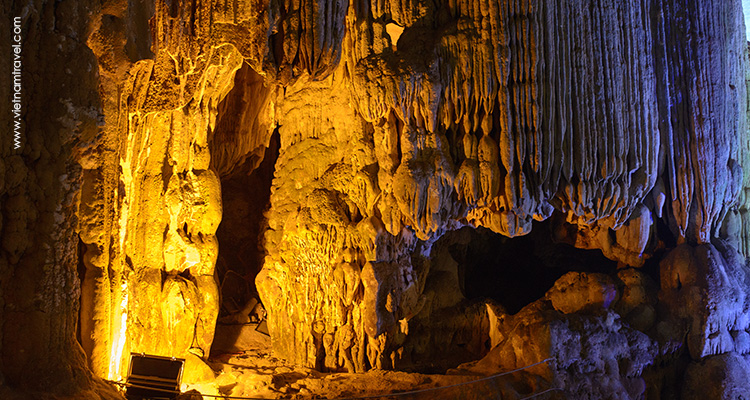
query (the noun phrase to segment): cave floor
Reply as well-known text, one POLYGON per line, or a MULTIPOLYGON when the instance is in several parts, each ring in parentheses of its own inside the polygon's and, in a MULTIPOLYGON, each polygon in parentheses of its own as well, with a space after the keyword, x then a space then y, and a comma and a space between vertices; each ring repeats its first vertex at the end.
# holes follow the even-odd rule
POLYGON ((543 389, 531 382, 535 380, 533 376, 523 373, 447 388, 445 387, 481 379, 487 375, 473 373, 469 370, 453 370, 445 374, 425 374, 394 371, 382 371, 374 370, 359 374, 349 373, 324 373, 308 368, 291 365, 273 355, 270 338, 256 331, 254 324, 220 327, 217 332, 224 331, 225 335, 218 336, 209 364, 217 374, 216 383, 220 394, 226 396, 271 399, 303 399, 320 398, 331 399, 368 397, 396 399, 454 399, 458 397, 469 399, 521 399, 532 395, 536 399, 559 399, 560 393, 553 392, 537 396, 543 389), (442 388, 411 395, 395 396, 389 394, 422 390, 431 388, 442 388), (234 345, 227 345, 221 337, 232 339, 236 337, 234 345), (226 335, 226 331, 234 332, 226 335))

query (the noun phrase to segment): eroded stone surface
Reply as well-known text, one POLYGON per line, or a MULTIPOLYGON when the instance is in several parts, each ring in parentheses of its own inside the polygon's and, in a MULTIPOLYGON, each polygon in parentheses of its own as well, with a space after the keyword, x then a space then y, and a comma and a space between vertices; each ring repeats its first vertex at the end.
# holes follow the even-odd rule
POLYGON ((739 399, 745 397, 750 391, 750 371, 748 367, 748 356, 734 353, 728 353, 709 357, 702 361, 691 363, 686 370, 684 380, 686 384, 682 392, 682 399, 688 400, 699 399, 739 399))
POLYGON ((512 370, 548 360, 530 370, 551 381, 571 398, 614 398, 623 399, 640 398, 645 395, 646 384, 643 375, 645 369, 652 365, 659 354, 659 347, 648 335, 633 329, 623 322, 618 314, 604 309, 595 313, 561 314, 541 301, 530 305, 514 316, 500 313, 490 316, 497 319, 495 335, 497 344, 481 361, 460 367, 470 371, 512 370))
MULTIPOLYGON (((450 3, 445 13, 434 12, 431 4, 417 11, 398 13, 375 4, 363 11, 350 6, 341 66, 347 73, 334 71, 328 79, 306 84, 303 76, 278 99, 282 146, 266 240, 274 245, 258 283, 271 305, 271 326, 277 337, 299 325, 310 327, 314 318, 323 318, 327 334, 339 335, 336 322, 374 312, 371 332, 382 333, 384 323, 396 331, 396 310, 355 312, 362 304, 380 309, 381 297, 364 295, 351 312, 334 301, 337 296, 319 275, 332 275, 344 249, 356 251, 360 269, 370 262, 398 263, 403 277, 415 276, 417 289, 425 272, 413 272, 415 266, 403 256, 431 243, 461 222, 480 225, 510 236, 528 233, 533 219, 546 219, 557 209, 571 231, 557 238, 584 248, 602 250, 606 256, 630 266, 642 266, 658 241, 653 238, 655 218, 665 217, 680 241, 705 242, 720 225, 724 214, 739 192, 738 148, 708 156, 701 150, 673 153, 673 141, 689 141, 711 127, 699 124, 690 128, 670 122, 686 113, 700 113, 692 100, 672 109, 670 103, 697 89, 677 85, 674 65, 684 63, 677 52, 654 48, 677 13, 672 3, 627 6, 610 4, 591 8, 576 2, 557 5, 528 2, 518 8, 508 3, 450 3), (323 296, 295 300, 284 292, 292 275, 298 280, 301 272, 307 285, 322 289, 323 296), (709 171, 718 171, 723 183, 712 191, 689 189, 709 171), (404 29, 394 44, 388 29, 388 18, 404 29), (673 167, 695 162, 706 166, 695 173, 673 167), (289 308, 304 315, 290 325, 289 308), (340 98, 342 88, 350 90, 350 100, 325 100, 340 98), (302 103, 320 120, 311 120, 302 103), (570 43, 582 43, 572 53, 570 43), (446 27, 433 30, 431 23, 446 27)), ((279 345, 292 358, 313 363, 310 352, 319 350, 312 327, 307 334, 279 345)), ((723 133, 702 143, 734 143, 744 124, 729 117, 717 123, 732 127, 725 138, 723 133)), ((644 330, 655 318, 654 304, 646 302, 629 319, 644 330)), ((715 37, 733 38, 719 46, 730 55, 744 50, 731 28, 715 37)), ((742 82, 742 58, 734 56, 730 73, 717 79, 742 82)), ((709 7, 710 15, 690 17, 709 20, 737 8, 727 2, 720 8, 709 7)), ((715 55, 702 52, 693 67, 712 65, 715 55)), ((379 348, 399 347, 398 333, 392 333, 379 348)), ((738 108, 718 102, 713 105, 739 117, 738 108)), ((397 293, 413 284, 406 277, 397 293)), ((745 98, 740 89, 727 95, 745 98)), ((394 280, 388 276, 370 288, 394 280)))
MULTIPOLYGON (((71 97, 30 103, 41 119, 27 118, 30 133, 24 152, 0 160, 2 197, 3 334, 3 378, 18 383, 23 366, 35 363, 47 343, 68 375, 83 364, 79 353, 72 354, 78 285, 75 278, 76 228, 84 248, 81 290, 81 342, 95 376, 119 378, 130 350, 188 358, 190 383, 212 380, 204 361, 210 350, 219 299, 214 274, 218 244, 215 233, 222 217, 220 180, 242 165, 257 166, 275 128, 280 141, 262 245, 267 254, 256 284, 267 311, 274 348, 284 358, 309 367, 356 372, 405 366, 413 355, 434 353, 443 344, 469 347, 481 355, 488 340, 502 359, 490 367, 509 368, 554 355, 554 374, 575 393, 641 395, 641 370, 655 361, 654 343, 681 342, 684 332, 692 358, 748 351, 745 262, 727 246, 712 243, 719 236, 747 254, 748 145, 745 43, 738 1, 670 0, 634 4, 610 1, 456 1, 294 2, 243 0, 231 2, 112 2, 79 6, 36 1, 25 13, 31 43, 48 43, 31 52, 84 58, 76 72, 55 71, 41 76, 74 87, 71 97), (681 243, 662 263, 659 302, 649 278, 636 271, 568 274, 544 299, 514 315, 465 297, 456 265, 429 261, 432 246, 449 231, 473 224, 510 237, 528 234, 536 220, 554 224, 556 240, 597 251, 627 267, 641 267, 656 252, 681 243), (29 338, 15 321, 27 321, 41 335, 29 338), (555 337, 581 344, 566 351, 555 337), (517 328, 501 328, 500 319, 520 322, 517 328), (54 42, 40 40, 46 31, 56 34, 54 42), (10 276, 17 276, 20 289, 9 288, 10 276)), ((29 92, 42 93, 40 83, 33 80, 29 92)))
MULTIPOLYGON (((152 43, 153 57, 140 60, 126 57, 118 38, 126 34, 123 26, 139 18, 133 14, 137 5, 103 10, 88 42, 98 57, 103 93, 119 93, 104 104, 105 120, 101 140, 91 144, 83 165, 93 179, 85 180, 83 219, 81 237, 86 246, 86 279, 82 286, 84 347, 89 355, 92 369, 99 375, 117 380, 125 374, 130 351, 187 358, 185 384, 202 383, 214 379, 210 369, 204 363, 209 354, 220 301, 214 271, 219 246, 215 234, 222 215, 220 179, 216 172, 228 172, 233 164, 267 143, 270 131, 257 140, 229 151, 237 135, 226 126, 217 135, 226 145, 209 147, 218 114, 233 106, 222 102, 234 84, 234 78, 244 59, 241 52, 257 55, 265 45, 252 40, 251 32, 259 32, 265 26, 249 2, 216 8, 195 8, 191 5, 155 3, 151 36, 135 39, 152 43), (211 169, 211 149, 218 155, 211 169)), ((239 129, 269 129, 266 120, 257 121, 256 113, 266 115, 268 102, 261 101, 247 110, 252 117, 238 117, 239 129)), ((241 82, 258 82, 251 77, 241 82)))
POLYGON ((750 353, 750 319, 747 314, 748 307, 748 287, 750 287, 750 278, 744 258, 731 247, 705 244, 697 247, 684 245, 677 248, 667 255, 661 264, 661 285, 660 300, 673 314, 681 324, 680 328, 687 338, 687 345, 691 356, 696 360, 709 356, 733 351, 742 354, 750 353))
POLYGON ((98 95, 97 60, 85 43, 89 15, 98 11, 99 3, 91 1, 61 3, 40 0, 20 3, 4 3, 0 29, 9 36, 14 30, 17 17, 21 55, 9 47, 17 41, 4 40, 5 63, 0 81, 0 92, 6 109, 0 118, 6 134, 0 149, 0 206, 2 210, 0 248, 0 395, 3 399, 60 398, 121 399, 120 395, 88 368, 86 357, 77 338, 81 287, 77 270, 80 256, 77 233, 79 196, 84 189, 85 174, 79 163, 79 144, 94 141, 102 121, 102 102, 98 95), (15 119, 12 112, 15 82, 20 84, 21 125, 16 149, 12 129, 15 119), (20 71, 20 83, 11 73, 15 65, 20 71))
POLYGON ((545 296, 551 303, 554 309, 562 313, 567 314, 573 313, 585 310, 590 311, 595 309, 610 308, 619 296, 614 281, 608 276, 603 274, 570 272, 556 281, 554 286, 545 296))

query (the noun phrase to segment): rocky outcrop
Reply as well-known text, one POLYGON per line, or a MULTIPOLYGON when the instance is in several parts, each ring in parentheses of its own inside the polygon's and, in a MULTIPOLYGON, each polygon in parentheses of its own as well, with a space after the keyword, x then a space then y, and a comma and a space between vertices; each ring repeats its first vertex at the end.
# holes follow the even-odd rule
POLYGON ((534 367, 533 373, 546 378, 570 398, 606 398, 629 399, 644 398, 646 391, 646 382, 643 376, 644 370, 652 364, 660 351, 658 345, 645 334, 631 328, 621 320, 618 315, 610 311, 594 314, 561 314, 542 304, 533 304, 514 316, 499 314, 498 333, 500 340, 490 353, 478 362, 462 366, 461 370, 490 372, 500 370, 512 370, 547 360, 544 364, 534 367))
POLYGON ((684 380, 686 384, 682 391, 681 398, 686 400, 701 399, 728 399, 741 398, 750 392, 750 371, 748 371, 748 355, 743 356, 733 353, 728 353, 711 357, 699 362, 694 362, 689 365, 686 371, 684 380))
MULTIPOLYGON (((428 248, 444 233, 464 224, 480 225, 511 237, 528 233, 534 220, 545 220, 556 211, 557 239, 585 249, 599 249, 625 266, 642 266, 663 238, 655 238, 655 220, 663 219, 679 242, 702 243, 715 236, 739 194, 741 147, 735 144, 744 134, 744 113, 735 105, 744 98, 741 31, 708 21, 736 15, 738 3, 707 4, 687 2, 630 5, 571 2, 563 3, 448 3, 440 13, 427 4, 417 12, 395 12, 400 6, 372 4, 370 8, 350 7, 341 70, 316 83, 301 78, 278 99, 281 148, 266 240, 271 250, 257 284, 269 305, 271 329, 283 354, 311 365, 317 352, 312 326, 321 318, 326 334, 337 337, 340 324, 359 324, 360 307, 378 307, 379 296, 364 296, 350 311, 328 283, 344 249, 357 253, 358 270, 368 263, 398 263, 399 269, 364 288, 393 286, 393 275, 404 278, 393 293, 415 289, 417 298, 430 268, 418 271, 408 255, 428 248), (710 54, 700 45, 689 54, 660 46, 689 31, 665 28, 687 24, 719 49, 710 54), (716 122, 684 125, 682 116, 707 115, 697 98, 712 97, 709 107, 722 110, 716 122), (302 280, 323 295, 299 297, 284 292, 302 280), (733 60, 713 70, 727 71, 714 78, 699 72, 719 62, 719 56, 733 60), (680 10, 699 8, 707 11, 679 19, 680 10), (280 339, 300 325, 311 333, 280 339), (722 182, 709 192, 695 182, 722 182), (397 39, 390 36, 394 25, 404 28, 397 39), (343 89, 350 90, 351 108, 341 96, 343 89), (677 169, 677 165, 699 165, 698 169, 677 169), (715 135, 706 133, 720 126, 727 127, 715 135)), ((647 325, 654 319, 652 303, 632 316, 647 325)), ((396 301, 386 315, 409 315, 396 301)), ((389 329, 379 324, 365 340, 370 341, 389 329)), ((398 331, 395 316, 376 319, 398 331)), ((400 349, 398 338, 377 347, 400 349)))
POLYGON ((618 294, 614 282, 609 276, 602 274, 592 274, 572 272, 565 275, 555 282, 554 286, 545 296, 555 310, 567 314, 591 309, 608 308, 613 305, 617 298, 618 294))
POLYGON ((248 13, 249 4, 234 4, 221 8, 196 8, 188 4, 158 3, 152 9, 136 3, 103 9, 87 43, 98 57, 102 90, 109 101, 104 103, 105 123, 99 140, 88 143, 80 162, 84 166, 80 234, 86 249, 84 260, 86 271, 82 287, 83 343, 95 374, 117 380, 125 374, 130 351, 186 358, 186 367, 182 382, 189 384, 212 382, 214 374, 204 362, 209 354, 219 307, 219 296, 214 271, 219 246, 215 234, 222 215, 220 179, 217 173, 229 173, 234 164, 243 162, 254 152, 262 154, 271 133, 266 119, 258 119, 257 114, 266 115, 268 102, 261 101, 246 110, 251 116, 241 114, 217 127, 217 115, 246 102, 241 92, 223 102, 236 79, 253 94, 259 90, 251 84, 259 80, 245 69, 237 76, 246 54, 257 55, 264 44, 245 39, 265 29, 261 16, 248 13), (153 28, 144 35, 127 40, 150 43, 152 52, 138 52, 145 59, 133 59, 124 37, 134 33, 123 28, 137 21, 139 11, 152 13, 153 28), (235 129, 263 130, 260 139, 237 142, 235 129))
MULTIPOLYGON (((10 101, 4 102, 8 109, 2 113, 2 125, 7 128, 0 154, 0 202, 2 206, 0 252, 0 395, 3 399, 61 398, 120 399, 120 395, 88 369, 85 355, 77 338, 77 327, 79 319, 80 283, 78 273, 80 255, 76 231, 78 223, 78 197, 84 186, 85 175, 78 162, 80 144, 94 140, 102 121, 102 106, 95 72, 97 60, 86 45, 87 16, 99 9, 97 2, 85 1, 60 4, 51 0, 4 4, 0 29, 8 35, 14 30, 17 16, 21 48, 17 66, 21 71, 20 90, 21 122, 19 142, 16 149, 10 129, 13 124, 10 101)), ((14 77, 10 72, 14 55, 8 39, 3 46, 7 67, 0 78, 0 94, 6 99, 14 98, 14 77)))
MULTIPOLYGON (((745 110, 736 105, 745 100, 743 45, 738 23, 720 24, 711 21, 737 16, 738 2, 671 1, 633 5, 574 1, 557 4, 542 2, 385 3, 349 4, 335 1, 325 3, 239 2, 225 5, 157 4, 154 9, 131 8, 106 11, 89 41, 99 58, 104 92, 128 94, 120 101, 105 104, 105 137, 129 137, 112 153, 92 150, 84 161, 88 184, 111 189, 82 196, 89 281, 84 286, 88 331, 103 333, 86 346, 100 374, 105 374, 125 308, 133 324, 127 336, 146 338, 178 321, 200 328, 178 328, 181 352, 191 348, 205 355, 210 342, 214 306, 197 307, 185 315, 142 315, 130 301, 142 284, 198 304, 215 304, 216 287, 211 278, 216 250, 215 230, 220 210, 215 195, 202 204, 203 187, 213 194, 218 180, 242 164, 258 165, 275 125, 281 140, 263 242, 268 254, 256 285, 270 316, 271 335, 280 354, 305 365, 360 370, 394 363, 413 315, 434 310, 424 289, 431 265, 415 261, 413 254, 424 254, 446 232, 471 223, 511 237, 528 233, 534 220, 545 220, 555 213, 556 239, 587 249, 598 249, 624 266, 642 266, 659 242, 653 227, 655 219, 664 218, 677 240, 700 244, 716 236, 740 192, 745 110), (122 27, 153 12, 151 53, 136 45, 122 27), (691 35, 705 35, 707 44, 682 49, 691 35), (681 11, 706 10, 680 19, 681 11), (100 217, 96 207, 113 210, 100 217), (707 191, 710 180, 720 184, 707 191)), ((652 303, 632 316, 648 326, 652 303)), ((555 300, 562 311, 579 307, 573 300, 555 300)))
POLYGON ((750 321, 747 315, 750 278, 744 258, 733 249, 719 244, 718 248, 708 244, 695 247, 684 245, 677 248, 668 254, 661 263, 661 282, 660 303, 672 312, 675 319, 674 324, 680 328, 678 335, 687 335, 687 346, 691 356, 696 360, 709 356, 732 352, 743 354, 750 354, 750 321))
MULTIPOLYGON (((548 382, 548 387, 557 388, 556 393, 568 398, 602 399, 606 398, 627 399, 651 398, 660 384, 650 371, 661 363, 670 364, 680 355, 680 342, 655 338, 652 324, 638 324, 639 319, 633 320, 633 310, 655 305, 656 288, 646 275, 636 269, 620 270, 616 277, 599 273, 569 273, 562 276, 542 298, 526 306, 515 314, 509 314, 492 303, 486 304, 491 349, 481 360, 464 364, 452 372, 491 374, 496 370, 511 371, 533 365, 528 371, 548 382)), ((524 377, 512 375, 507 379, 523 381, 524 377)))
MULTIPOLYGON (((23 14, 32 56, 62 65, 65 57, 83 59, 77 70, 44 70, 32 61, 28 70, 68 87, 51 91, 52 107, 36 95, 29 98, 28 127, 24 151, 0 160, 2 199, 2 329, 3 378, 17 387, 30 386, 22 371, 51 353, 44 373, 76 384, 52 389, 68 395, 96 386, 74 341, 80 288, 80 341, 95 376, 117 379, 131 350, 187 358, 186 383, 205 383, 213 378, 207 364, 220 300, 215 271, 218 249, 217 230, 223 214, 221 181, 261 166, 273 132, 278 132, 278 149, 268 203, 258 207, 256 222, 265 217, 263 268, 255 280, 277 354, 315 369, 359 371, 405 367, 440 348, 463 348, 475 358, 488 354, 487 368, 512 368, 551 357, 556 361, 541 374, 567 386, 575 396, 643 395, 643 371, 662 357, 680 357, 679 345, 684 339, 693 361, 685 376, 691 379, 724 368, 733 371, 727 382, 743 374, 740 359, 749 350, 745 264, 732 245, 748 255, 747 212, 748 164, 746 47, 739 1, 669 0, 654 2, 504 0, 371 2, 238 0, 231 2, 121 1, 79 5, 38 2, 17 12, 23 14), (530 234, 543 221, 553 240, 602 253, 620 265, 578 265, 543 278, 554 286, 532 305, 491 306, 467 293, 465 264, 469 235, 448 237, 463 227, 482 227, 511 238, 530 234), (656 275, 648 259, 666 255, 656 275), (79 285, 76 268, 79 238, 82 251, 79 285), (660 295, 651 276, 661 275, 660 295), (45 31, 55 40, 40 40, 45 31)), ((38 80, 27 79, 30 93, 43 93, 38 80)), ((509 259, 498 267, 510 270, 525 267, 509 259)))

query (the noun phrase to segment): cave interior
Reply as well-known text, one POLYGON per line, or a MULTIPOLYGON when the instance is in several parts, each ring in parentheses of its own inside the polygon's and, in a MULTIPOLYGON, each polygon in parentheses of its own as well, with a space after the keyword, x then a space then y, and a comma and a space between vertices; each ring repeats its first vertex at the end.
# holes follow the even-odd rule
MULTIPOLYGON (((750 67, 745 15, 740 0, 658 0, 650 2, 506 0, 305 0, 165 1, 143 0, 37 0, 3 6, 10 15, 0 25, 23 41, 23 136, 17 149, 5 148, 0 163, 0 325, 0 399, 124 399, 132 354, 182 361, 181 385, 171 398, 381 398, 726 400, 750 397, 750 97, 750 67)), ((13 97, 13 73, 0 78, 5 97, 13 97)))

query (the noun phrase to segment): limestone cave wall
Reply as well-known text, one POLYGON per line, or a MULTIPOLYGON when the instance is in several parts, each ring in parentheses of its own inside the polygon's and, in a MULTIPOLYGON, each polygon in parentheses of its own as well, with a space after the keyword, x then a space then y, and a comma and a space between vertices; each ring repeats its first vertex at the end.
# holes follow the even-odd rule
POLYGON ((15 389, 33 385, 21 372, 38 362, 67 386, 55 391, 95 390, 107 397, 98 379, 121 379, 130 351, 186 358, 185 382, 200 386, 214 379, 207 361, 223 296, 220 278, 230 269, 254 285, 267 311, 274 352, 287 360, 321 370, 363 372, 372 369, 420 369, 443 357, 442 371, 474 359, 474 370, 512 369, 550 358, 555 360, 537 374, 568 388, 570 395, 597 398, 613 393, 653 397, 746 389, 750 287, 745 259, 750 253, 748 96, 747 47, 740 1, 672 0, 633 2, 582 0, 315 1, 161 1, 36 2, 34 7, 12 4, 9 11, 23 15, 29 50, 41 61, 26 63, 29 96, 27 141, 21 154, 8 154, 0 163, 2 198, 2 380, 15 389), (510 304, 470 289, 476 272, 529 287, 533 298, 510 304), (700 378, 718 370, 727 372, 719 386, 697 387, 700 378), (543 265, 539 281, 511 273, 524 265, 543 265), (243 185, 270 186, 270 192, 243 195, 243 185), (56 63, 77 68, 47 68, 56 63), (513 253, 534 253, 534 260, 513 253))
POLYGON ((82 191, 85 172, 81 166, 81 145, 96 141, 103 122, 102 99, 99 95, 100 81, 96 75, 98 60, 86 44, 89 15, 97 10, 97 5, 90 1, 72 2, 29 1, 25 2, 2 2, 0 28, 8 39, 15 28, 14 16, 19 18, 22 41, 21 60, 15 59, 10 40, 2 40, 3 58, 0 91, 5 109, 0 118, 5 133, 0 158, 0 228, 2 232, 0 262, 0 398, 25 399, 32 393, 41 391, 65 398, 115 399, 120 397, 114 389, 102 381, 88 366, 87 357, 77 339, 81 290, 77 268, 81 254, 78 249, 79 197, 82 191), (14 83, 21 83, 22 127, 17 149, 11 136, 11 101, 14 97, 14 83), (14 81, 12 70, 20 66, 20 82, 14 81))

